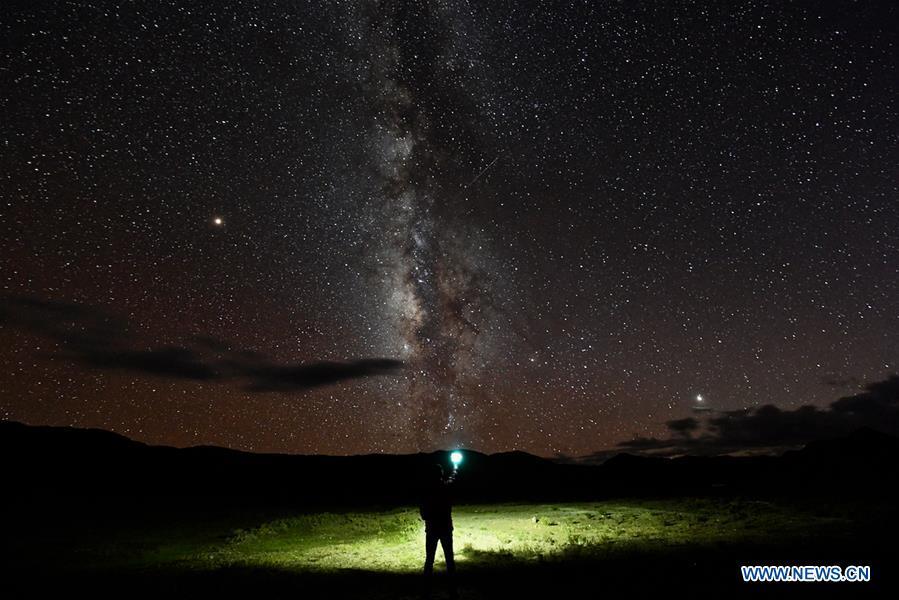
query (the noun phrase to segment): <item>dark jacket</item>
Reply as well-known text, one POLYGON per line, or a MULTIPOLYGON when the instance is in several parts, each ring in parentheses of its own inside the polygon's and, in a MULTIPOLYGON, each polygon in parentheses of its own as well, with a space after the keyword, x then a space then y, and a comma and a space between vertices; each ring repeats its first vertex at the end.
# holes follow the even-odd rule
POLYGON ((421 518, 425 521, 426 529, 430 531, 452 531, 452 499, 454 484, 454 474, 448 478, 433 482, 427 486, 422 495, 419 506, 421 518))

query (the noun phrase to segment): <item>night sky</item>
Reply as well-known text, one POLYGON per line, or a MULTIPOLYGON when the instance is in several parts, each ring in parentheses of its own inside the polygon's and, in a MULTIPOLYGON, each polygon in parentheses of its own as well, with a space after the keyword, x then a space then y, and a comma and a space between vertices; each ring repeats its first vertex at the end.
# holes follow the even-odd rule
POLYGON ((0 418, 39 424, 105 428, 156 445, 214 444, 255 451, 341 454, 422 451, 459 445, 488 452, 518 449, 542 455, 584 455, 636 439, 669 436, 672 422, 774 405, 785 411, 829 404, 897 371, 899 352, 899 7, 893 2, 401 2, 5 2, 0 10, 0 223, 4 242, 0 262, 0 418))

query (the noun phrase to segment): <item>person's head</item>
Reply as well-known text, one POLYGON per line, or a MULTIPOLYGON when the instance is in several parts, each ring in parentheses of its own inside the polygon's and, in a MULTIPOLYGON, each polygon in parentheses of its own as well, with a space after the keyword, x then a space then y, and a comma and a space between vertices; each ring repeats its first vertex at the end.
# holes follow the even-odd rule
POLYGON ((429 484, 434 485, 438 484, 443 482, 444 477, 444 473, 443 469, 441 465, 435 463, 429 468, 427 479, 429 484))

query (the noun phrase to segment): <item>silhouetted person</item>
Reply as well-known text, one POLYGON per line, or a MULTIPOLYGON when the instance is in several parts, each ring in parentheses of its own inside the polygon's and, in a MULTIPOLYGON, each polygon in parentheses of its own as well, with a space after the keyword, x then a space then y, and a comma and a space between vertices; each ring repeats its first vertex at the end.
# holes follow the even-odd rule
POLYGON ((452 518, 452 501, 451 494, 455 476, 455 470, 445 480, 442 467, 438 464, 434 464, 429 472, 424 487, 420 504, 420 516, 425 521, 426 535, 426 557, 424 566, 425 584, 425 597, 430 594, 432 575, 437 545, 439 540, 443 550, 450 585, 451 597, 456 598, 455 571, 452 534, 453 529, 452 518))

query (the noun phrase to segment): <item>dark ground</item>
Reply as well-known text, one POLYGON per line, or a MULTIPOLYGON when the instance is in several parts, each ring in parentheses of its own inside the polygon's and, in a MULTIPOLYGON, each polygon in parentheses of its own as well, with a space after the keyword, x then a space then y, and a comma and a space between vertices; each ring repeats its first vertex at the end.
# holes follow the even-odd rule
MULTIPOLYGON (((3 471, 2 597, 90 597, 419 598, 422 582, 414 506, 415 472, 447 457, 443 454, 357 457, 317 457, 252 455, 215 448, 177 449, 146 446, 106 432, 31 427, 0 422, 0 451, 6 458, 3 471), (311 566, 304 552, 311 534, 328 553, 344 533, 357 554, 332 553, 327 564, 311 566), (380 510, 354 523, 355 531, 347 534, 340 518, 322 521, 317 514, 380 510), (401 568, 366 569, 367 552, 375 548, 383 565, 393 560, 401 568), (277 520, 287 519, 287 534, 256 535, 277 520), (289 528, 310 519, 321 521, 317 534, 289 528), (253 552, 233 540, 257 537, 253 552), (237 560, 211 560, 222 547, 237 560), (383 526, 388 514, 399 526, 397 532, 383 526)), ((468 452, 457 508, 458 581, 461 598, 767 597, 896 597, 899 568, 897 559, 896 474, 899 444, 894 437, 862 430, 850 437, 818 443, 781 457, 650 459, 621 455, 598 467, 562 465, 520 453, 487 456, 468 452), (677 514, 675 521, 628 529, 626 520, 605 525, 608 534, 583 544, 570 542, 603 527, 570 524, 569 536, 550 550, 519 545, 515 551, 478 547, 477 535, 489 536, 511 523, 504 537, 534 535, 526 517, 504 522, 510 501, 520 508, 564 506, 618 507, 623 515, 634 505, 648 514, 677 514), (867 583, 743 583, 740 565, 800 565, 870 565, 872 581, 867 583), (499 516, 473 532, 477 512, 499 516), (474 535, 475 543, 463 551, 461 541, 474 535), (752 512, 761 506, 777 508, 777 512, 752 512), (726 507, 725 519, 714 516, 726 507)), ((446 597, 443 564, 438 552, 436 598, 446 597)))

